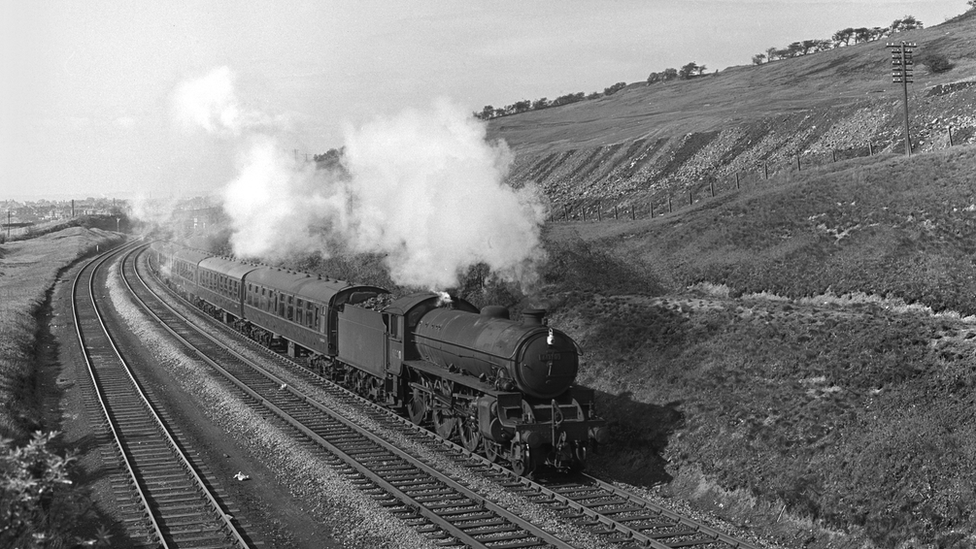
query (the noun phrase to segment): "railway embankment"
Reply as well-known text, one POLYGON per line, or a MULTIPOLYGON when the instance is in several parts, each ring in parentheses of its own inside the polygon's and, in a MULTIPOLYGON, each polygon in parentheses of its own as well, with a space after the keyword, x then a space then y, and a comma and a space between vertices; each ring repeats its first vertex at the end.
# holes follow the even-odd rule
POLYGON ((976 148, 971 146, 913 156, 850 160, 827 169, 713 200, 652 220, 555 223, 548 230, 548 303, 553 321, 580 342, 586 352, 580 382, 599 390, 599 410, 611 423, 615 447, 590 461, 597 470, 766 532, 785 545, 817 547, 968 547, 976 543, 976 488, 971 473, 976 461, 975 387, 976 383, 976 278, 973 274, 973 244, 976 240, 976 148))
POLYGON ((122 238, 115 233, 76 226, 32 238, 7 242, 0 246, 0 341, 0 461, 5 476, 0 481, 2 512, 11 520, 0 532, 0 545, 16 545, 36 535, 44 535, 54 538, 72 539, 71 525, 80 524, 84 510, 84 489, 60 482, 74 478, 72 463, 61 460, 67 452, 52 435, 60 429, 59 392, 62 388, 56 381, 62 360, 51 332, 53 325, 63 325, 68 323, 51 301, 61 274, 84 258, 121 242, 122 238))

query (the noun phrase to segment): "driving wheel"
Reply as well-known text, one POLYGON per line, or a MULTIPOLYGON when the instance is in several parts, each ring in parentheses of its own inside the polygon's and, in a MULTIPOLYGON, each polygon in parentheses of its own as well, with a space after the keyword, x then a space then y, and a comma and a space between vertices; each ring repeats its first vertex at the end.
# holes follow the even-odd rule
MULTIPOLYGON (((412 423, 419 425, 423 423, 429 410, 429 393, 416 387, 412 387, 410 399, 406 407, 408 417, 412 423)), ((429 383, 425 378, 419 382, 425 387, 429 387, 429 383)))
POLYGON ((453 407, 453 385, 450 381, 438 380, 435 384, 435 394, 432 400, 432 420, 435 426, 435 430, 440 437, 446 440, 450 440, 455 431, 459 421, 455 414, 453 407))

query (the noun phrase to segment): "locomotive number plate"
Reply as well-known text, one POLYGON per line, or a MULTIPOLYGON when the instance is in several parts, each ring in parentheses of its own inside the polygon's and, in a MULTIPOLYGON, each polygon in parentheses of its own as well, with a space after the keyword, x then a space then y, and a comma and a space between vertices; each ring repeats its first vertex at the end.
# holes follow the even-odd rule
POLYGON ((561 359, 561 354, 557 352, 546 352, 548 353, 543 353, 539 355, 539 360, 544 362, 553 361, 557 361, 561 359))

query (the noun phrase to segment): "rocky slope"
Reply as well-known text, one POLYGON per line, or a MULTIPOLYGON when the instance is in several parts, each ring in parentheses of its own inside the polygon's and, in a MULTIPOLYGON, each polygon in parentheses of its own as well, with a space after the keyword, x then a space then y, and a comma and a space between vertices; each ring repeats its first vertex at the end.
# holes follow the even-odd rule
MULTIPOLYGON (((710 184, 732 186, 735 178, 760 178, 799 168, 886 151, 900 153, 904 150, 902 89, 890 79, 890 53, 881 40, 754 66, 742 66, 690 80, 648 85, 639 82, 609 97, 492 120, 489 137, 505 140, 516 154, 510 178, 515 185, 533 181, 541 185, 560 213, 567 204, 598 200, 623 204, 666 200, 668 195, 704 194, 710 184)), ((927 29, 896 34, 886 40, 917 42, 916 59, 928 54, 945 55, 954 66, 948 72, 934 73, 919 62, 909 91, 912 140, 915 153, 948 147, 951 132, 952 144, 976 143, 976 13, 975 9, 941 25, 927 29)))

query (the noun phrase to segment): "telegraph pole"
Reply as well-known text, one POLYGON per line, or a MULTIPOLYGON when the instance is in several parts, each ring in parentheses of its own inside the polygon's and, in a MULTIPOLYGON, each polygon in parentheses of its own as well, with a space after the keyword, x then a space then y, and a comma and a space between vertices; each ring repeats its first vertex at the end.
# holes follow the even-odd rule
POLYGON ((906 156, 911 156, 911 145, 909 121, 908 92, 908 84, 913 82, 913 66, 912 51, 916 44, 903 41, 899 44, 888 43, 886 47, 891 48, 892 62, 892 79, 893 83, 902 83, 904 104, 904 122, 905 152, 906 156))

